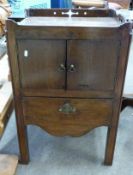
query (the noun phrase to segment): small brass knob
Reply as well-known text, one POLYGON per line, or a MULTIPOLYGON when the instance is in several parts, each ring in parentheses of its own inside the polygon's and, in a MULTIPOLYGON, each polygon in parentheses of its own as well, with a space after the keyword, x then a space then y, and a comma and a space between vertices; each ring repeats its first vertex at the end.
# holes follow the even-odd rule
POLYGON ((60 72, 64 72, 66 69, 65 65, 64 64, 60 64, 58 69, 60 72))
POLYGON ((69 67, 68 71, 71 72, 75 72, 76 70, 74 63, 73 65, 72 63, 69 67))

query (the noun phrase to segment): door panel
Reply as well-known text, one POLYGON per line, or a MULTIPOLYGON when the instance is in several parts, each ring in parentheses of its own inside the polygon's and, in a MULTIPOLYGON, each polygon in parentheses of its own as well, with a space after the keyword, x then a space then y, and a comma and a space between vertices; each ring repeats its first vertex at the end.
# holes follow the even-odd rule
POLYGON ((114 88, 116 72, 118 62, 119 44, 120 44, 118 40, 70 40, 72 41, 68 41, 68 51, 67 70, 68 68, 67 79, 68 81, 67 88, 73 90, 102 90, 106 91, 113 90, 114 88), (74 69, 71 68, 73 67, 74 69))
POLYGON ((65 84, 65 70, 61 69, 59 65, 65 65, 66 53, 66 41, 64 40, 19 40, 18 42, 19 64, 21 80, 21 84, 22 88, 30 88, 35 89, 39 88, 48 89, 60 89, 64 88, 65 84))

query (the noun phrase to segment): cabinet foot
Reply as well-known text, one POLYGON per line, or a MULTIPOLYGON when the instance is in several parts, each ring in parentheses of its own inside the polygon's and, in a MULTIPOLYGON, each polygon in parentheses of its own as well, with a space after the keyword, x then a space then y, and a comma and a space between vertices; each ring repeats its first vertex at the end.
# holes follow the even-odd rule
POLYGON ((107 139, 106 148, 105 156, 104 165, 112 165, 114 155, 114 151, 115 147, 116 137, 117 127, 108 127, 107 139))
POLYGON ((25 159, 19 158, 19 164, 28 165, 30 160, 28 158, 27 160, 25 159))
POLYGON ((105 160, 104 163, 105 166, 112 166, 112 161, 105 160))
POLYGON ((23 125, 23 121, 22 123, 23 119, 22 121, 23 118, 21 118, 21 126, 20 123, 20 118, 18 119, 17 117, 17 122, 18 122, 17 126, 18 134, 18 138, 19 148, 20 152, 19 163, 24 164, 28 164, 29 162, 29 149, 28 145, 27 130, 27 126, 23 125))

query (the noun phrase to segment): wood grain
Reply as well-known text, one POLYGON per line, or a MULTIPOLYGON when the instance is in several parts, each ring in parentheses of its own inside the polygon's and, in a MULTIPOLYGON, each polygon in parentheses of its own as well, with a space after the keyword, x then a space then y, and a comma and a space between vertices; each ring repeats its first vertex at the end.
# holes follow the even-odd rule
POLYGON ((82 135, 96 127, 103 126, 108 126, 108 131, 105 158, 104 164, 111 165, 113 158, 117 132, 122 95, 124 80, 127 64, 130 40, 131 24, 124 21, 123 17, 117 16, 115 12, 109 10, 101 11, 101 18, 100 11, 94 10, 71 10, 74 12, 73 17, 64 16, 64 12, 69 12, 60 9, 59 11, 49 11, 49 16, 45 17, 47 10, 29 10, 28 18, 21 22, 17 23, 10 20, 7 21, 8 43, 9 57, 12 75, 17 123, 20 152, 21 156, 20 159, 22 163, 28 163, 29 159, 28 145, 26 129, 28 124, 33 124, 37 125, 54 135, 66 135, 77 136, 82 135), (62 72, 57 71, 60 64, 65 64, 62 72), (83 13, 85 17, 85 11, 88 16, 83 18, 83 13), (28 51, 26 55, 24 53, 25 49, 28 51), (104 17, 104 21, 98 21, 104 17), (54 18, 54 12, 57 12, 55 16, 54 18), (75 16, 78 11, 78 17, 75 16), (42 15, 43 17, 36 17, 42 15))
POLYGON ((15 30, 16 25, 10 21, 8 21, 7 24, 7 28, 11 28, 10 29, 7 33, 7 37, 8 51, 9 59, 11 74, 12 83, 14 99, 15 111, 16 115, 17 129, 19 143, 20 155, 20 162, 24 164, 27 164, 29 161, 28 141, 27 138, 27 129, 25 123, 24 125, 24 120, 22 114, 21 98, 20 87, 20 79, 18 63, 17 56, 16 47, 15 32, 16 28, 15 30))
POLYGON ((66 41, 64 40, 19 40, 18 43, 19 62, 19 66, 21 81, 21 88, 31 88, 36 89, 40 88, 45 89, 61 89, 65 88, 65 80, 64 78, 65 74, 65 70, 63 71, 60 70, 60 66, 61 64, 65 66, 65 62, 66 56, 65 57, 66 49, 66 41), (26 49, 28 52, 28 57, 24 57, 24 53, 26 49))
POLYGON ((73 72, 69 71, 67 72, 68 80, 68 89, 71 90, 93 90, 110 91, 114 89, 116 73, 117 68, 118 64, 118 55, 120 46, 120 42, 117 38, 113 40, 114 39, 98 40, 100 39, 92 40, 74 40, 68 41, 68 59, 67 63, 69 68, 72 63, 75 67, 75 71, 73 72), (110 52, 112 54, 107 54, 110 52))
MULTIPOLYGON (((77 13, 78 11, 78 14, 72 14, 72 17, 79 17, 77 16, 82 17, 110 17, 108 16, 112 17, 116 16, 116 12, 114 10, 110 9, 97 9, 93 10, 83 9, 78 9, 75 8, 71 9, 71 11, 77 13)), ((36 9, 38 10, 34 9, 27 9, 26 12, 26 17, 40 17, 38 16, 44 17, 42 16, 48 17, 52 16, 57 17, 68 17, 68 14, 65 14, 70 10, 68 9, 60 9, 54 8, 56 9, 51 8, 53 9, 36 9)))
POLYGON ((87 132, 96 127, 101 126, 107 126, 109 125, 112 113, 112 101, 110 100, 102 100, 80 99, 58 98, 24 98, 23 101, 23 114, 25 118, 25 123, 30 124, 35 124, 40 126, 51 134, 56 135, 68 135, 77 136, 82 135, 87 132), (61 107, 66 103, 68 103, 76 109, 76 111, 72 113, 68 114, 59 111, 60 107, 61 107))

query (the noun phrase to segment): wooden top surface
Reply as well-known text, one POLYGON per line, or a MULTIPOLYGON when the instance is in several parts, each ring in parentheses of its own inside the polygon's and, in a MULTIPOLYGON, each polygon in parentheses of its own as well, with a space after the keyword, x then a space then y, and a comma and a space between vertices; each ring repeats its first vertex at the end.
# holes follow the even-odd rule
POLYGON ((24 26, 49 26, 58 27, 56 26, 63 27, 95 27, 118 27, 122 24, 121 23, 117 18, 109 17, 28 17, 19 23, 17 24, 24 26))

